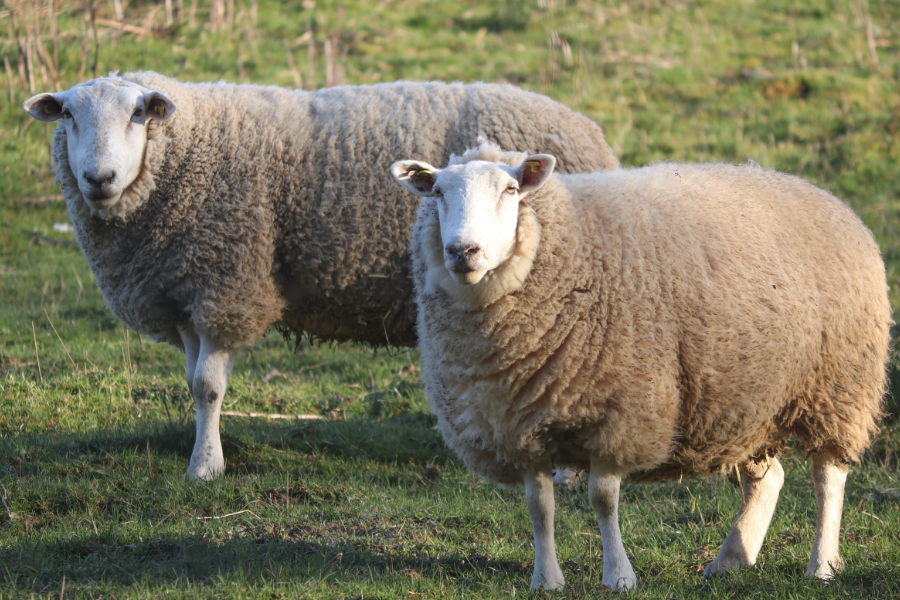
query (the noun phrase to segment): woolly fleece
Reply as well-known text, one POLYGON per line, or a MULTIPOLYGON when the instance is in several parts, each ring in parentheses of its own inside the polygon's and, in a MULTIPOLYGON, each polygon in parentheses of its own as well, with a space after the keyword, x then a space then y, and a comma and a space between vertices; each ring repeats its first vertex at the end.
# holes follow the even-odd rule
POLYGON ((177 326, 191 320, 197 331, 232 347, 249 346, 273 324, 326 339, 363 341, 374 344, 414 345, 415 315, 407 251, 417 204, 395 187, 386 168, 399 157, 414 155, 446 162, 452 151, 461 152, 481 135, 505 145, 556 153, 564 170, 578 173, 619 167, 597 124, 548 98, 507 85, 487 84, 400 83, 337 87, 314 92, 222 83, 181 83, 150 71, 125 74, 122 78, 166 94, 178 107, 168 122, 150 121, 143 171, 117 206, 100 212, 88 207, 68 164, 65 128, 58 125, 53 139, 57 173, 78 240, 111 310, 133 330, 181 347, 177 326))
MULTIPOLYGON (((721 471, 775 454, 792 434, 810 453, 829 452, 846 461, 858 458, 880 418, 891 321, 883 263, 874 238, 852 211, 836 198, 798 178, 754 167, 664 164, 639 169, 580 175, 556 175, 520 203, 516 254, 474 286, 459 286, 444 270, 435 197, 423 198, 414 230, 412 252, 427 396, 443 437, 473 472, 504 485, 519 485, 527 469, 550 456, 554 465, 587 469, 591 455, 622 468, 634 480, 659 480, 721 471)), ((500 156, 486 145, 464 157, 520 165, 522 154, 500 156)))

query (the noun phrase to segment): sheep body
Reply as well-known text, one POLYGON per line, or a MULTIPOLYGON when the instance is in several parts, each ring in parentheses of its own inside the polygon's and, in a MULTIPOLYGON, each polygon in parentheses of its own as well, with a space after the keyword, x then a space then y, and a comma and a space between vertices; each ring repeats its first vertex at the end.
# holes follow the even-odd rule
POLYGON ((171 121, 148 123, 148 142, 142 172, 113 209, 96 210, 86 205, 68 164, 65 127, 56 128, 54 149, 57 173, 80 244, 112 311, 130 327, 150 337, 183 346, 178 328, 189 322, 201 336, 211 336, 230 348, 250 345, 274 324, 327 339, 403 345, 414 345, 414 311, 406 250, 416 206, 395 190, 383 168, 398 156, 415 153, 442 160, 482 136, 512 145, 555 149, 569 170, 589 171, 619 166, 597 126, 586 118, 542 96, 507 85, 483 84, 401 83, 340 87, 311 92, 253 85, 187 84, 148 71, 123 75, 123 79, 167 94, 179 108, 171 121))
MULTIPOLYGON (((883 263, 871 234, 849 208, 831 195, 798 178, 763 169, 737 166, 663 164, 641 169, 555 177, 520 204, 515 256, 475 286, 460 286, 442 273, 435 201, 427 197, 420 208, 412 246, 426 392, 444 438, 470 469, 499 484, 518 485, 531 465, 549 456, 555 464, 588 469, 591 456, 606 458, 638 480, 654 480, 725 471, 748 460, 774 454, 792 434, 809 453, 825 453, 853 462, 867 445, 881 412, 891 319, 883 263)), ((523 155, 512 153, 487 159, 518 165, 523 155)))

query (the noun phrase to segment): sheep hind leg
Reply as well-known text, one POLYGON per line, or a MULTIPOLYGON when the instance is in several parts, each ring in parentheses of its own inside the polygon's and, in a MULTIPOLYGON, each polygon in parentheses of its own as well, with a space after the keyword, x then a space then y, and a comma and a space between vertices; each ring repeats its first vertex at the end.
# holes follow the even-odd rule
POLYGON ((195 366, 192 375, 190 354, 188 360, 188 375, 197 413, 196 439, 188 470, 185 477, 191 480, 212 480, 224 472, 225 465, 219 430, 220 411, 237 350, 222 345, 204 336, 199 336, 199 347, 195 366))
POLYGON ((844 494, 844 489, 849 467, 828 453, 821 453, 813 457, 812 473, 818 504, 818 515, 816 533, 809 562, 806 571, 806 576, 826 580, 832 579, 835 571, 843 565, 839 552, 839 534, 844 494))
POLYGON ((603 565, 602 584, 614 589, 630 589, 636 585, 637 578, 624 549, 618 518, 618 502, 622 475, 618 470, 608 464, 592 458, 589 482, 589 499, 598 519, 603 550, 603 565))
POLYGON ((731 570, 749 567, 755 564, 773 515, 784 480, 784 471, 777 459, 771 457, 767 463, 748 462, 739 467, 741 475, 742 497, 747 501, 742 503, 734 523, 717 556, 704 570, 704 577, 708 578, 731 570))
POLYGON ((527 504, 533 527, 535 550, 535 566, 531 586, 532 590, 541 588, 552 590, 563 588, 565 581, 556 555, 554 524, 555 503, 552 476, 552 466, 548 458, 546 463, 525 474, 525 491, 527 504))
POLYGON ((186 374, 187 384, 192 397, 193 397, 193 381, 199 356, 200 348, 200 339, 195 332, 192 325, 188 324, 178 330, 184 348, 186 360, 186 374))

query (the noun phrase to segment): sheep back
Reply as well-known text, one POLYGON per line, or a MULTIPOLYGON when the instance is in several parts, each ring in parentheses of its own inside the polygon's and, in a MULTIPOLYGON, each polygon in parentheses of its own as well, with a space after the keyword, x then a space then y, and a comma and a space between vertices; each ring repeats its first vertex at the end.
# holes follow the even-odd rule
POLYGON ((181 83, 155 73, 139 71, 122 77, 166 94, 177 104, 177 113, 166 123, 151 122, 144 169, 135 190, 139 197, 121 209, 122 214, 96 214, 84 203, 67 163, 65 129, 57 127, 54 145, 60 181, 81 246, 112 311, 132 328, 155 338, 180 344, 175 328, 188 318, 202 332, 239 347, 257 340, 272 324, 327 339, 403 345, 415 344, 415 317, 407 252, 417 204, 394 187, 386 168, 398 158, 415 155, 439 162, 465 150, 481 135, 506 145, 557 153, 563 171, 582 172, 619 167, 598 125, 545 97, 507 85, 489 84, 398 83, 339 87, 313 92, 249 85, 181 83))
POLYGON ((874 238, 852 211, 831 195, 798 178, 752 167, 666 164, 635 170, 555 177, 520 205, 518 240, 539 239, 532 267, 520 289, 479 307, 434 285, 427 287, 429 245, 434 243, 434 200, 426 199, 420 209, 412 247, 427 395, 444 438, 470 468, 493 482, 519 484, 524 468, 549 454, 555 464, 587 468, 591 454, 619 464, 640 481, 713 473, 780 448, 792 434, 808 452, 828 451, 854 461, 866 446, 881 414, 891 319, 883 264, 874 238))

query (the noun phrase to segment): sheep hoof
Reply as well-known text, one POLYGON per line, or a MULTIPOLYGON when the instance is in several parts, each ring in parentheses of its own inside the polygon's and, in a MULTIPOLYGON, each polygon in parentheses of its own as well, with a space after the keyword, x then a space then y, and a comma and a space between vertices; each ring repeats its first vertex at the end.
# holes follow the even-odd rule
POLYGON ((193 482, 214 480, 222 475, 224 471, 224 465, 217 468, 213 465, 200 465, 196 466, 192 464, 184 476, 185 480, 193 482))
POLYGON ((553 469, 553 481, 554 485, 562 487, 570 487, 574 485, 578 477, 578 472, 574 470, 566 468, 553 469))
POLYGON ((807 578, 818 579, 824 581, 831 581, 834 577, 835 571, 841 567, 842 563, 842 559, 837 559, 837 561, 830 562, 826 561, 818 565, 811 563, 808 566, 805 574, 807 578))
POLYGON ((732 556, 722 556, 720 553, 705 569, 703 573, 704 578, 708 579, 717 575, 730 571, 746 568, 753 565, 748 564, 745 560, 732 556))
POLYGON ((543 589, 546 590, 558 590, 563 588, 565 584, 564 578, 562 573, 558 566, 555 573, 541 573, 535 572, 531 584, 531 590, 543 589))
POLYGON ((629 568, 628 572, 607 577, 605 573, 602 579, 602 584, 605 586, 619 591, 630 590, 636 586, 637 578, 633 570, 629 568))

